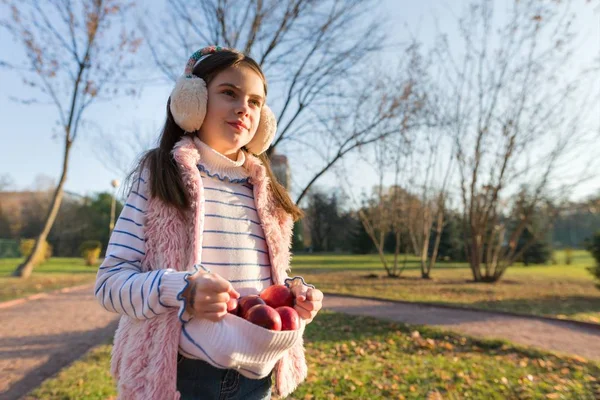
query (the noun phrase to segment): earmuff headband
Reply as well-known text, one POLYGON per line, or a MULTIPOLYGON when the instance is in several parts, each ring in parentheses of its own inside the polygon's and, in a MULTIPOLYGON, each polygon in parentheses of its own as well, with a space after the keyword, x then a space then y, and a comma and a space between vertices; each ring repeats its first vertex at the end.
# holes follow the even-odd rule
MULTIPOLYGON (((187 62, 184 73, 177 81, 171 95, 170 110, 177 125, 187 132, 195 132, 200 129, 206 115, 208 99, 208 94, 206 82, 193 74, 193 69, 201 62, 210 55, 223 50, 232 50, 219 46, 209 46, 194 52, 187 62)), ((261 110, 260 120, 255 134, 251 141, 245 146, 249 151, 257 155, 266 151, 273 141, 277 126, 275 115, 265 103, 261 110)))

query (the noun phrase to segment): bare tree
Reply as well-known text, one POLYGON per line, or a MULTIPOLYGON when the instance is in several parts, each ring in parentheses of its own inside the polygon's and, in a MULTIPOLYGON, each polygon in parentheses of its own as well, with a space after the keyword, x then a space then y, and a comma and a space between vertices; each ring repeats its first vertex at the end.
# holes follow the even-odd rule
POLYGON ((448 124, 442 111, 445 99, 440 93, 440 89, 431 78, 432 53, 425 60, 417 50, 410 64, 412 75, 417 75, 422 92, 426 94, 423 98, 423 109, 420 115, 422 122, 420 129, 407 132, 407 140, 411 147, 405 155, 407 162, 404 169, 410 176, 406 186, 410 193, 403 211, 404 227, 408 232, 414 252, 420 259, 421 277, 429 280, 432 269, 435 265, 447 207, 448 187, 453 169, 453 153, 448 136, 442 128, 448 124), (433 239, 433 246, 429 245, 433 239))
MULTIPOLYGON (((388 276, 395 277, 402 273, 398 257, 401 250, 402 236, 408 232, 406 226, 414 216, 411 211, 414 207, 415 197, 406 191, 401 184, 407 181, 407 167, 410 162, 413 148, 412 137, 418 135, 419 128, 427 122, 423 117, 427 94, 422 81, 425 66, 421 62, 419 46, 412 42, 406 49, 401 58, 396 71, 390 73, 374 68, 370 77, 371 89, 356 95, 356 107, 351 109, 343 109, 332 107, 334 117, 323 119, 322 124, 326 129, 318 133, 334 144, 325 147, 333 150, 331 155, 322 153, 322 159, 334 162, 343 156, 343 151, 348 151, 354 147, 362 148, 361 155, 367 164, 372 164, 377 172, 378 182, 370 196, 363 198, 359 207, 358 215, 367 233, 375 245, 388 276), (384 253, 384 243, 389 233, 393 234, 395 243, 393 264, 389 265, 384 253), (346 124, 350 127, 346 130, 355 133, 349 137, 340 137, 338 128, 346 124), (374 162, 368 162, 369 154, 365 150, 367 144, 373 144, 374 162), (393 183, 386 186, 384 179, 388 172, 393 172, 393 183)), ((337 176, 341 182, 346 182, 346 195, 353 199, 352 186, 343 172, 337 176)))
POLYGON ((414 168, 424 169, 424 174, 415 173, 414 183, 419 182, 414 186, 422 188, 419 202, 412 201, 409 211, 410 220, 407 225, 415 248, 415 253, 420 257, 421 278, 430 279, 431 271, 437 260, 437 254, 445 221, 445 213, 447 209, 448 185, 452 170, 452 162, 453 156, 452 152, 440 146, 445 144, 444 139, 433 133, 440 133, 430 130, 426 132, 421 132, 420 140, 416 144, 423 144, 425 148, 415 152, 425 161, 425 165, 416 162, 414 168), (430 255, 430 242, 434 233, 432 250, 430 255), (447 163, 442 163, 445 158, 449 159, 447 163))
MULTIPOLYGON (((94 154, 110 172, 125 180, 131 171, 137 159, 145 152, 153 147, 158 137, 158 129, 145 127, 137 121, 134 121, 130 128, 122 128, 118 129, 118 133, 111 134, 106 132, 99 126, 94 139, 96 151, 94 154)), ((127 185, 121 186, 125 190, 127 185)))
POLYGON ((437 51, 438 61, 451 103, 447 113, 449 132, 454 138, 460 180, 459 184, 463 215, 466 253, 475 281, 494 282, 501 278, 507 268, 517 258, 516 243, 525 228, 531 228, 532 215, 544 202, 560 193, 565 194, 586 175, 585 169, 568 177, 568 158, 575 155, 580 159, 592 155, 585 150, 599 130, 588 123, 597 99, 593 90, 597 89, 597 71, 573 72, 569 62, 575 51, 573 16, 569 8, 570 2, 550 3, 531 0, 512 2, 503 26, 495 26, 496 18, 492 0, 471 2, 464 17, 459 20, 460 45, 451 46, 445 36, 441 37, 437 51), (517 223, 509 225, 507 217, 516 194, 522 189, 526 191, 528 201, 520 204, 517 223))
POLYGON ((0 175, 0 191, 5 191, 10 189, 14 187, 14 179, 8 174, 4 174, 0 175))
POLYGON ((365 229, 373 241, 379 253, 384 267, 390 276, 396 276, 403 270, 399 269, 398 257, 400 251, 409 252, 409 247, 420 259, 421 277, 429 280, 432 269, 435 265, 444 222, 447 199, 447 186, 451 172, 451 152, 447 152, 450 162, 442 164, 440 160, 444 155, 439 145, 439 138, 432 135, 433 131, 428 134, 421 129, 404 131, 397 144, 387 138, 375 144, 376 150, 375 164, 378 171, 379 182, 370 198, 365 200, 358 214, 365 229), (393 264, 389 268, 384 256, 384 241, 389 234, 393 235, 395 243, 393 264), (393 173, 393 184, 385 188, 383 182, 385 171, 391 168, 393 173), (433 237, 434 241, 430 257, 430 241, 433 237), (408 247, 401 249, 401 243, 405 243, 408 247), (421 144, 426 144, 426 149, 419 148, 421 144), (413 188, 422 188, 421 194, 413 188), (440 174, 439 181, 434 175, 440 174))
MULTIPOLYGON (((359 79, 363 66, 368 63, 372 55, 384 46, 385 19, 376 13, 378 1, 370 0, 190 0, 167 0, 167 15, 145 17, 141 25, 156 64, 165 77, 173 81, 181 74, 183 62, 196 49, 209 44, 217 44, 238 49, 252 56, 263 68, 269 79, 269 103, 278 117, 278 134, 268 154, 284 143, 310 141, 314 143, 315 138, 307 139, 309 133, 313 133, 331 105, 349 110, 354 106, 354 98, 349 95, 349 91, 354 95, 357 83, 363 88, 361 92, 368 91, 372 85, 365 79, 359 79)), ((339 142, 339 151, 321 167, 301 190, 296 202, 300 202, 314 182, 344 155, 369 141, 379 125, 365 126, 362 131, 338 130, 338 134, 345 138, 339 142)))
POLYGON ((378 184, 373 189, 373 193, 369 197, 364 199, 361 206, 358 211, 359 218, 368 235, 376 247, 381 262, 388 276, 396 277, 403 271, 398 269, 398 260, 399 247, 397 242, 393 265, 389 266, 384 251, 384 246, 386 238, 392 229, 397 227, 397 224, 391 223, 392 216, 396 215, 396 210, 392 209, 391 204, 396 204, 395 198, 397 193, 394 189, 390 194, 386 190, 383 183, 386 167, 388 165, 390 156, 383 141, 380 141, 375 148, 375 162, 378 173, 378 184))
MULTIPOLYGON (((74 3, 70 1, 53 0, 48 2, 26 1, 9 1, 12 19, 1 22, 25 48, 28 65, 24 82, 40 91, 41 97, 50 100, 57 110, 61 134, 64 139, 64 150, 61 175, 53 194, 51 204, 33 250, 24 262, 16 268, 13 275, 26 278, 31 274, 38 256, 56 218, 61 203, 69 165, 69 157, 73 144, 77 137, 86 111, 92 103, 105 95, 113 96, 118 89, 119 79, 124 73, 129 54, 136 52, 141 40, 126 30, 125 17, 131 6, 128 1, 106 0, 90 0, 74 3), (123 23, 120 31, 112 24, 123 23)), ((29 100, 28 104, 40 100, 29 100)))

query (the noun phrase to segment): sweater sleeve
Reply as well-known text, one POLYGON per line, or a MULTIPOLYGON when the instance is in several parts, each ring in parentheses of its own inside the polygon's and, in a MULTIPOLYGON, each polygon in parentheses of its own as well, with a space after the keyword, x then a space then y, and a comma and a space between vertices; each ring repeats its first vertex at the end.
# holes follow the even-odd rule
POLYGON ((113 230, 108 245, 105 258, 98 271, 94 291, 95 296, 99 302, 106 310, 129 316, 136 319, 148 319, 166 312, 174 307, 179 307, 182 320, 187 317, 185 310, 185 303, 181 295, 187 285, 186 277, 191 273, 177 271, 171 268, 160 269, 142 273, 141 262, 145 254, 145 240, 144 229, 146 218, 146 210, 149 192, 147 182, 148 174, 145 170, 137 179, 113 230))

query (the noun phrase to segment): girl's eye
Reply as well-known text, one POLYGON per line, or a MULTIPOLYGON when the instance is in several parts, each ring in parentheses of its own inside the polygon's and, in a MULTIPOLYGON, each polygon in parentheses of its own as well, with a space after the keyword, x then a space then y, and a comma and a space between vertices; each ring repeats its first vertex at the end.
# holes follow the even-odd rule
POLYGON ((231 90, 225 90, 224 89, 223 94, 230 96, 234 96, 236 94, 231 90))
POLYGON ((251 103, 255 105, 256 107, 260 107, 261 105, 260 101, 258 100, 251 100, 251 103))

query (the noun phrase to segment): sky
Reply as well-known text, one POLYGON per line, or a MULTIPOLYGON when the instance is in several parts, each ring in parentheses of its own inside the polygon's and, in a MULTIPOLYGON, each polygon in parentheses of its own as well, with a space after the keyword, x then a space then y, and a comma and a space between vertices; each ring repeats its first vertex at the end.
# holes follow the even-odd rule
MULTIPOLYGON (((15 96, 28 97, 32 92, 25 86, 17 73, 0 68, 0 116, 3 122, 0 134, 0 176, 8 174, 14 182, 13 190, 24 190, 33 188, 37 177, 41 175, 57 180, 60 175, 63 153, 63 144, 56 127, 57 115, 54 105, 25 105, 10 99, 15 96)), ((83 130, 73 147, 66 187, 67 191, 83 195, 90 195, 96 192, 111 190, 111 180, 123 178, 106 167, 107 160, 103 160, 98 149, 98 136, 105 132, 129 134, 134 124, 157 132, 163 122, 165 103, 171 89, 171 84, 146 86, 139 96, 92 104, 86 117, 101 129, 83 130)), ((380 3, 381 11, 391 20, 391 39, 405 40, 407 30, 427 44, 434 40, 434 15, 442 29, 450 29, 454 19, 453 13, 458 14, 463 1, 423 0, 419 1, 403 0, 385 0, 380 3)), ((580 51, 574 59, 575 63, 584 62, 595 56, 600 56, 600 6, 593 7, 583 0, 575 2, 578 13, 578 25, 583 33, 580 51)), ((355 182, 354 194, 370 189, 376 182, 377 174, 353 155, 344 159, 344 165, 349 166, 348 175, 351 181, 355 182)), ((23 59, 23 49, 4 31, 0 31, 0 61, 10 61, 15 63, 23 59)), ((289 155, 293 180, 292 194, 297 195, 303 183, 311 178, 302 155, 289 155)), ((585 182, 574 194, 574 198, 582 198, 600 190, 600 178, 585 182)), ((339 183, 336 174, 328 173, 316 183, 323 188, 335 188, 339 183)), ((1 18, 7 17, 7 8, 0 8, 1 18)), ((600 154, 600 143, 589 151, 600 154)), ((390 59, 396 55, 390 50, 390 59)), ((181 60, 182 68, 186 60, 181 60)))

